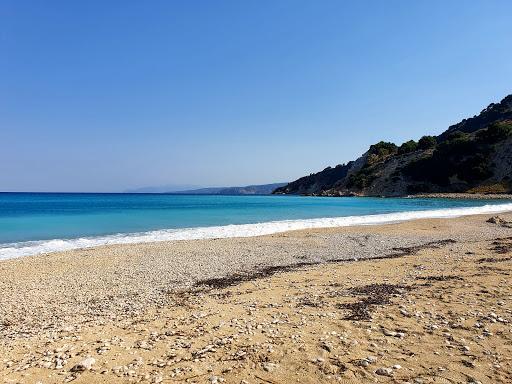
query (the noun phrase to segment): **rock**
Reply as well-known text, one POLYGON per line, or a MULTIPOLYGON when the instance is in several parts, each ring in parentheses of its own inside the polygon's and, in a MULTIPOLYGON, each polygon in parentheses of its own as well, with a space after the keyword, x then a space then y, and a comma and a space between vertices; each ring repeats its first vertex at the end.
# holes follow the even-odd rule
POLYGON ((55 369, 62 369, 65 363, 63 359, 57 358, 55 364, 55 369))
POLYGON ((463 360, 461 361, 463 365, 469 368, 475 368, 475 364, 471 361, 467 360, 463 360))
POLYGON ((367 367, 370 363, 365 359, 360 359, 362 360, 358 360, 354 361, 354 365, 358 366, 367 367))
POLYGON ((393 331, 383 328, 383 330, 382 330, 384 335, 387 336, 395 337, 397 334, 397 332, 393 331))
POLYGON ((267 362, 262 364, 263 368, 266 372, 272 372, 277 366, 277 364, 267 362))
POLYGON ((499 216, 494 216, 490 218, 486 221, 489 223, 500 225, 505 225, 509 224, 508 222, 499 216))
POLYGON ((391 368, 381 367, 376 370, 375 373, 382 376, 386 376, 390 377, 393 375, 393 371, 391 368))
POLYGON ((88 370, 90 370, 95 363, 97 361, 92 357, 88 357, 78 363, 74 366, 71 369, 72 372, 80 372, 88 370))
POLYGON ((353 363, 354 365, 359 366, 366 367, 371 364, 375 363, 377 360, 377 358, 373 356, 369 356, 363 359, 355 360, 353 363))
POLYGON ((332 347, 329 343, 325 342, 322 342, 320 346, 322 346, 320 347, 330 353, 331 351, 332 353, 332 347))
POLYGON ((137 348, 148 350, 152 349, 152 346, 150 344, 143 340, 140 340, 136 342, 135 345, 137 348))
POLYGON ((397 364, 393 365, 392 369, 397 370, 398 370, 402 368, 401 366, 402 365, 397 364))

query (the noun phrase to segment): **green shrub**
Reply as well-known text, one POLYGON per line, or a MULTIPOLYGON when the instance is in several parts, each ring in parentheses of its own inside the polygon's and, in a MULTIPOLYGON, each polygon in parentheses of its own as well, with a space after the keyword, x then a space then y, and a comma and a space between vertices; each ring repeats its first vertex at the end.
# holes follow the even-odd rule
POLYGON ((443 186, 449 184, 449 178, 453 173, 451 165, 446 166, 440 157, 432 155, 431 156, 413 161, 406 165, 403 169, 403 173, 408 176, 417 181, 424 181, 443 186))
POLYGON ((368 152, 367 165, 372 165, 383 160, 388 157, 397 153, 398 147, 394 143, 381 141, 381 142, 371 145, 368 152))
POLYGON ((431 156, 409 163, 403 170, 404 174, 410 176, 413 180, 420 181, 424 181, 443 186, 450 184, 450 177, 456 176, 463 181, 471 184, 485 179, 492 175, 491 170, 492 166, 487 159, 490 152, 491 147, 487 144, 475 139, 471 135, 460 132, 454 132, 446 140, 439 144, 433 152, 431 156))
POLYGON ((418 142, 417 144, 414 140, 410 140, 408 141, 403 143, 398 149, 398 154, 405 154, 413 152, 418 148, 418 142))
POLYGON ((471 156, 461 162, 457 170, 457 174, 460 179, 469 182, 467 183, 472 183, 480 181, 492 176, 492 173, 490 169, 490 165, 487 157, 482 154, 476 154, 473 156, 471 156))
POLYGON ((357 172, 350 175, 348 179, 347 186, 349 188, 354 188, 362 189, 368 187, 374 181, 376 177, 373 173, 373 169, 369 167, 365 167, 357 172))
POLYGON ((394 143, 381 141, 379 143, 371 145, 369 151, 370 154, 374 154, 380 157, 384 157, 388 156, 397 152, 398 147, 394 143))
POLYGON ((473 154, 478 151, 478 147, 477 143, 473 140, 471 136, 467 134, 459 132, 455 132, 454 134, 450 135, 448 139, 437 146, 436 150, 434 151, 434 155, 438 157, 451 158, 455 158, 473 154))
POLYGON ((492 124, 486 129, 480 130, 477 134, 477 139, 483 143, 494 144, 500 141, 504 140, 512 135, 512 121, 506 120, 507 121, 497 122, 492 124))
POLYGON ((423 150, 433 148, 437 145, 437 141, 436 137, 432 136, 423 136, 418 142, 418 149, 419 149, 423 150))

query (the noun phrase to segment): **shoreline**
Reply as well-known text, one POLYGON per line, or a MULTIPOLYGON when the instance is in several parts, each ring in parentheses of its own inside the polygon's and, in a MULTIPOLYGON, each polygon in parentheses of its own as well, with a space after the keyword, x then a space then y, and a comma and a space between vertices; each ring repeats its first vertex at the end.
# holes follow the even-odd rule
POLYGON ((434 198, 457 199, 483 200, 512 200, 512 194, 494 194, 472 193, 428 193, 426 194, 421 194, 405 196, 405 198, 434 198))
MULTIPOLYGON (((253 237, 239 237, 108 245, 0 260, 0 293, 0 308, 9 308, 8 303, 16 302, 16 296, 31 295, 35 286, 38 291, 38 299, 50 303, 58 297, 62 303, 73 303, 70 307, 56 308, 47 315, 67 318, 76 316, 76 303, 85 317, 103 316, 110 311, 116 313, 137 311, 149 306, 167 305, 160 292, 192 288, 202 281, 213 281, 239 276, 257 275, 266 268, 275 269, 351 261, 384 259, 405 249, 412 249, 439 242, 465 243, 492 239, 499 236, 505 237, 511 233, 510 227, 487 223, 488 213, 454 218, 434 218, 413 220, 396 223, 325 228, 309 228, 253 237), (119 302, 111 301, 105 302, 104 308, 91 308, 86 302, 103 297, 119 297, 119 302), (56 292, 54 286, 67 286, 66 292, 56 292)), ((22 319, 27 313, 16 307, 10 307, 16 310, 18 319, 22 319)), ((33 318, 34 323, 26 331, 30 333, 37 327, 37 320, 33 318)), ((511 223, 512 213, 500 214, 511 223)))
POLYGON ((368 195, 355 193, 343 194, 332 193, 318 194, 313 193, 311 194, 305 194, 299 195, 283 193, 277 193, 273 195, 286 196, 297 196, 320 197, 325 197, 344 198, 348 197, 369 198, 381 198, 386 199, 401 198, 406 199, 423 198, 430 199, 428 198, 437 199, 457 199, 480 200, 512 200, 512 194, 508 193, 465 193, 447 192, 445 193, 425 193, 401 195, 368 195))
POLYGON ((238 238, 246 238, 264 236, 298 230, 310 230, 315 229, 352 227, 362 225, 379 225, 404 222, 419 219, 450 218, 468 216, 476 214, 498 214, 512 211, 512 202, 503 204, 487 205, 476 207, 464 207, 427 210, 406 211, 390 213, 355 216, 332 217, 305 219, 274 221, 251 224, 244 224, 162 230, 134 233, 128 233, 71 239, 56 239, 13 243, 11 247, 0 246, 0 263, 4 260, 41 254, 48 254, 76 250, 93 249, 104 246, 124 244, 137 244, 172 241, 183 241, 207 239, 238 238))
MULTIPOLYGON (((470 376, 482 382, 507 383, 512 377, 511 341, 509 327, 512 317, 508 304, 512 293, 508 278, 512 272, 512 228, 487 221, 488 214, 448 219, 425 219, 385 225, 303 230, 258 237, 117 245, 6 260, 0 263, 0 377, 21 383, 59 383, 63 382, 92 383, 162 382, 229 383, 291 383, 300 378, 304 383, 330 383, 338 380, 361 383, 422 379, 426 381, 449 377, 456 383, 470 376), (492 348, 493 356, 484 352, 492 348)), ((511 222, 512 213, 499 215, 511 222)))

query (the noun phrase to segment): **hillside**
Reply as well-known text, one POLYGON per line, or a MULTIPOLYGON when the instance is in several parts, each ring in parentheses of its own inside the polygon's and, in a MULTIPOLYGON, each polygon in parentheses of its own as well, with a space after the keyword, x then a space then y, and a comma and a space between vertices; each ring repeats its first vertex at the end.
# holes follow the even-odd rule
POLYGON ((401 196, 420 193, 512 193, 512 95, 508 95, 499 103, 492 103, 478 115, 451 126, 439 136, 424 136, 418 142, 411 140, 399 145, 382 141, 371 146, 368 151, 356 160, 306 176, 275 190, 275 194, 299 194, 333 196, 359 195, 364 196, 401 196))

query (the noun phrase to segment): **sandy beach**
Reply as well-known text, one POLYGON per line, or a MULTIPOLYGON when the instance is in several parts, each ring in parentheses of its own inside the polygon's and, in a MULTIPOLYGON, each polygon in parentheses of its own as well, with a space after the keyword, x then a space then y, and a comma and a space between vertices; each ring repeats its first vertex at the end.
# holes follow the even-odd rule
MULTIPOLYGON (((505 224, 488 223, 489 214, 451 219, 433 219, 374 226, 298 231, 259 237, 167 242, 109 246, 0 261, 0 376, 5 383, 120 383, 124 382, 173 383, 367 383, 374 382, 429 383, 507 383, 512 381, 512 290, 510 286, 512 239, 512 228, 505 224)), ((512 222, 512 214, 501 214, 502 218, 512 222)))

